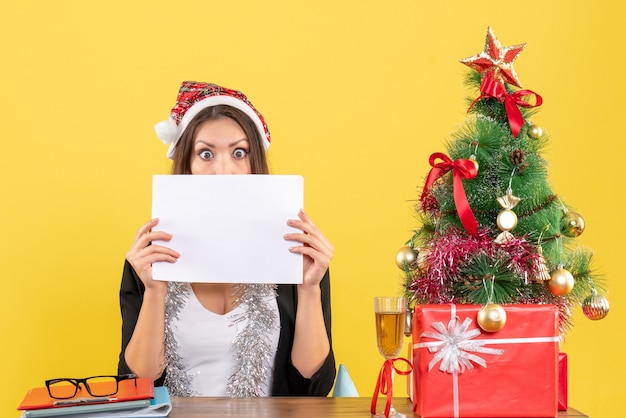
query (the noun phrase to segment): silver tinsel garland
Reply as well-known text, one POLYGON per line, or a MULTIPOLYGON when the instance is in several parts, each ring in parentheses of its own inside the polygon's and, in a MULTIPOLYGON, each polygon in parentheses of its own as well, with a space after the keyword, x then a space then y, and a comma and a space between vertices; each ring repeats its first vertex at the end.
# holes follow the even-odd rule
POLYGON ((235 286, 235 294, 240 295, 236 302, 245 305, 244 314, 240 315, 234 320, 234 324, 247 319, 246 326, 236 336, 232 345, 233 354, 238 367, 235 373, 229 377, 227 385, 227 393, 233 397, 258 397, 263 395, 262 384, 266 381, 272 365, 270 364, 273 353, 269 336, 276 325, 276 314, 267 303, 270 297, 276 298, 276 286, 267 284, 243 284, 235 286))
POLYGON ((191 290, 190 284, 181 282, 169 282, 165 305, 165 365, 164 369, 166 373, 165 381, 165 385, 172 396, 190 397, 194 395, 190 388, 192 379, 184 370, 181 357, 178 351, 178 344, 174 336, 172 325, 173 320, 178 317, 179 312, 185 304, 191 290))
MULTIPOLYGON (((264 395, 262 385, 266 381, 272 365, 270 364, 273 353, 269 337, 272 331, 277 325, 277 315, 270 307, 268 300, 276 297, 276 286, 269 284, 240 284, 235 286, 234 294, 238 296, 235 302, 235 306, 242 304, 245 312, 233 319, 233 325, 247 320, 245 327, 235 336, 232 344, 232 352, 238 366, 237 370, 228 379, 226 391, 232 397, 256 397, 264 395)), ((172 323, 186 302, 192 289, 190 283, 174 282, 169 282, 165 308, 165 361, 164 368, 166 372, 165 385, 172 396, 178 396, 187 397, 197 395, 191 389, 192 378, 184 369, 172 328, 172 323)))

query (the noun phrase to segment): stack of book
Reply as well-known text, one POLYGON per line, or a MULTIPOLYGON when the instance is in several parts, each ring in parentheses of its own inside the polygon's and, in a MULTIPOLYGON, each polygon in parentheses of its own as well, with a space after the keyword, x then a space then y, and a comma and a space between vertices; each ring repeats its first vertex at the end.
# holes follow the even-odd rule
POLYGON ((117 392, 113 395, 101 397, 88 395, 85 390, 80 390, 75 396, 65 399, 60 399, 51 397, 47 387, 37 387, 29 390, 17 409, 22 411, 21 418, 55 417, 88 418, 113 417, 120 418, 137 418, 150 417, 155 418, 166 417, 172 409, 169 393, 165 387, 154 387, 152 380, 145 377, 120 381, 117 392))

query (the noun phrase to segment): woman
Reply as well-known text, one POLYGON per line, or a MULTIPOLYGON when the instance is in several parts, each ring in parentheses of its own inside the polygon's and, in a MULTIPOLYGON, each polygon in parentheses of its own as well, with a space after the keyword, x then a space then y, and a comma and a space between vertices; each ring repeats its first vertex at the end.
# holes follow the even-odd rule
MULTIPOLYGON (((291 252, 303 255, 303 283, 296 285, 235 285, 227 283, 175 283, 152 280, 152 262, 175 263, 180 255, 172 248, 150 243, 154 241, 169 241, 172 237, 168 232, 158 230, 158 219, 151 220, 140 228, 126 257, 120 292, 122 320, 122 348, 119 359, 118 372, 153 378, 156 385, 165 384, 174 396, 250 396, 327 395, 334 383, 335 363, 331 341, 330 289, 328 267, 334 251, 332 246, 304 211, 286 224, 302 232, 285 234, 284 239, 300 244, 290 248, 291 252)), ((169 120, 156 125, 157 135, 169 145, 168 156, 173 159, 173 174, 265 174, 269 172, 265 152, 270 142, 270 135, 263 118, 243 93, 207 83, 183 82, 169 120)))

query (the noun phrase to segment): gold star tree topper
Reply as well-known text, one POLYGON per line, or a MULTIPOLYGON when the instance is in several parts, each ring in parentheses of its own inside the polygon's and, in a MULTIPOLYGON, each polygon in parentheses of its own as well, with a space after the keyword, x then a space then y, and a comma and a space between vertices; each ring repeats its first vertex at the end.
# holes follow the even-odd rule
POLYGON ((512 46, 503 47, 494 34, 491 28, 488 27, 484 50, 478 54, 460 61, 462 63, 479 72, 484 77, 490 75, 497 80, 521 87, 521 84, 513 67, 513 62, 526 46, 526 43, 512 46))

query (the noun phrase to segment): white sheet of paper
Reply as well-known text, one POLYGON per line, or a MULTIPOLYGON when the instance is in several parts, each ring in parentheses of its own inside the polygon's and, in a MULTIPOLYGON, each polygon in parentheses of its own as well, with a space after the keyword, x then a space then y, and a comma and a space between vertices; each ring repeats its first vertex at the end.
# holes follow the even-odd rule
POLYGON ((291 253, 288 249, 301 243, 283 239, 285 233, 301 231, 287 225, 287 219, 298 219, 298 211, 303 208, 303 178, 299 176, 277 175, 154 175, 153 180, 153 197, 152 214, 161 221, 155 229, 170 233, 174 237, 168 242, 154 240, 153 244, 168 246, 181 254, 175 263, 159 262, 153 263, 153 276, 155 280, 174 281, 226 283, 302 283, 302 255, 291 253))

